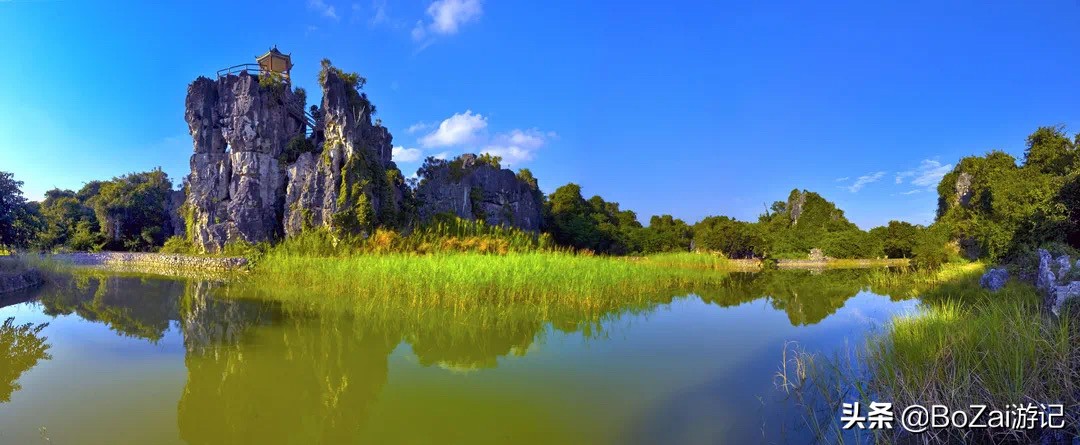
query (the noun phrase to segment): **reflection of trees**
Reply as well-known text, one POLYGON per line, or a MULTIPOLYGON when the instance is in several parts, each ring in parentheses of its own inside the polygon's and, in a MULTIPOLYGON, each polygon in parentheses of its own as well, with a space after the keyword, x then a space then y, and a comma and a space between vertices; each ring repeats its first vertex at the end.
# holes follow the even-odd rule
POLYGON ((15 325, 13 318, 7 318, 0 327, 0 403, 8 402, 13 392, 21 388, 17 381, 21 374, 36 366, 39 360, 51 360, 51 356, 46 352, 49 348, 45 337, 39 336, 40 332, 47 324, 34 325, 30 324, 20 325, 15 325))
MULTIPOLYGON (((181 438, 190 443, 347 443, 364 434, 366 417, 388 379, 388 356, 404 339, 423 365, 465 370, 497 366, 498 357, 526 354, 549 325, 564 332, 578 332, 587 337, 603 335, 602 327, 614 318, 648 312, 660 304, 672 302, 674 292, 658 289, 650 298, 627 298, 627 303, 592 311, 550 305, 539 308, 526 304, 454 311, 420 307, 388 307, 378 304, 330 308, 311 303, 268 302, 245 287, 199 281, 164 280, 90 273, 54 278, 41 297, 46 314, 76 314, 88 320, 104 323, 119 333, 153 341, 162 339, 172 320, 177 320, 186 349, 187 383, 177 410, 181 438)), ((690 289, 710 305, 733 306, 766 297, 774 308, 785 311, 792 325, 815 324, 841 308, 847 300, 874 282, 870 270, 841 270, 814 274, 804 271, 773 271, 720 275, 709 289, 690 289)), ((48 358, 41 348, 41 356, 22 369, 14 364, 2 370, 16 369, 11 382, 40 358, 48 358)))
POLYGON ((352 317, 334 316, 307 317, 300 315, 283 318, 272 324, 262 323, 260 317, 248 318, 246 327, 235 324, 245 318, 222 320, 239 314, 251 315, 243 309, 197 313, 207 306, 205 287, 192 286, 185 298, 185 332, 214 340, 189 349, 186 359, 188 381, 178 407, 178 421, 181 438, 191 444, 220 443, 350 443, 358 434, 370 405, 386 382, 388 371, 387 357, 400 340, 352 317), (206 328, 223 323, 232 326, 225 329, 206 328))
POLYGON ((111 275, 104 273, 80 273, 72 275, 58 275, 51 277, 53 282, 42 291, 40 299, 46 314, 54 316, 74 313, 86 320, 104 323, 118 333, 155 342, 161 339, 169 327, 169 321, 176 319, 178 297, 183 289, 183 281, 152 279, 144 279, 136 277, 111 275))
POLYGON ((444 323, 431 321, 413 328, 407 338, 422 366, 436 365, 455 370, 470 370, 482 368, 495 368, 498 357, 511 354, 524 355, 545 324, 538 318, 530 319, 507 319, 495 324, 468 327, 448 321, 444 323))
POLYGON ((878 286, 871 289, 871 284, 877 283, 883 271, 870 269, 838 269, 821 271, 797 270, 771 270, 758 273, 737 273, 730 276, 723 286, 695 291, 705 302, 726 307, 740 304, 766 297, 774 308, 785 311, 792 325, 807 325, 816 324, 835 312, 859 292, 870 289, 881 294, 888 294, 891 289, 895 295, 905 295, 895 289, 878 286))

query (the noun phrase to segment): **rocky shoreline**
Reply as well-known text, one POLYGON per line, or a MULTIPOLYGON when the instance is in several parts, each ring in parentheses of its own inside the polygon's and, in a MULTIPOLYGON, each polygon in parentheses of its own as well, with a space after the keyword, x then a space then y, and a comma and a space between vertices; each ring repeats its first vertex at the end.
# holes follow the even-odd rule
POLYGON ((90 253, 83 252, 79 253, 55 254, 45 258, 58 262, 78 266, 103 267, 118 267, 157 270, 178 270, 209 272, 241 272, 247 270, 249 263, 248 259, 240 257, 215 257, 154 253, 109 252, 90 253))

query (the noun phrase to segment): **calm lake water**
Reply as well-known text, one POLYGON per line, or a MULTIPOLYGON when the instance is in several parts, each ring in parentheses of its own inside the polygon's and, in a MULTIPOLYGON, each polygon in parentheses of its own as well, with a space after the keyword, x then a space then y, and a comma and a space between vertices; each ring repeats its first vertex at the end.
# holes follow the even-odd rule
POLYGON ((729 287, 713 296, 674 296, 648 309, 613 314, 598 324, 548 323, 540 319, 477 330, 450 325, 410 332, 391 320, 417 314, 390 314, 375 321, 340 315, 316 315, 241 297, 225 283, 98 274, 59 275, 33 293, 0 298, 0 320, 13 319, 0 333, 0 444, 69 444, 544 443, 777 443, 806 441, 807 433, 800 425, 801 414, 774 385, 786 342, 797 341, 802 348, 829 353, 857 343, 896 313, 913 309, 917 302, 876 294, 861 284, 866 271, 778 271, 759 274, 731 274, 729 287), (15 325, 49 323, 37 333, 15 329, 15 325))

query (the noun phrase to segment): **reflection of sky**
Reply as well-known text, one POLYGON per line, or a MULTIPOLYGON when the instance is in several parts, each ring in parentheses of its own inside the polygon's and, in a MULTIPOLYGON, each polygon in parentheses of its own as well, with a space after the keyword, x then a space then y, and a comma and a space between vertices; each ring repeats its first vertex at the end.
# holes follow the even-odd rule
POLYGON ((0 405, 0 443, 38 443, 42 441, 41 426, 54 443, 180 443, 176 431, 176 402, 182 393, 186 377, 182 341, 178 330, 171 328, 157 345, 141 339, 121 336, 103 324, 87 322, 76 315, 53 317, 43 314, 39 303, 26 303, 0 309, 0 319, 14 316, 16 323, 50 323, 42 332, 50 346, 51 360, 42 361, 19 379, 22 389, 13 393, 11 403, 0 405), (115 442, 121 430, 123 439, 115 442))
MULTIPOLYGON (((633 439, 647 443, 681 437, 676 433, 696 429, 704 436, 760 441, 763 412, 776 405, 774 376, 779 369, 785 342, 792 341, 809 350, 836 349, 861 340, 869 327, 884 325, 893 313, 915 307, 915 301, 898 302, 864 291, 846 302, 843 308, 815 325, 792 326, 786 314, 773 308, 765 298, 727 308, 706 304, 694 297, 679 299, 642 316, 625 317, 606 323, 600 339, 584 339, 579 333, 567 334, 548 328, 544 334, 545 340, 524 357, 501 357, 497 369, 475 370, 463 384, 474 386, 476 391, 497 390, 527 396, 534 404, 558 406, 565 403, 566 394, 575 394, 572 413, 588 412, 592 426, 608 425, 614 432, 636 425, 633 439)), ((408 393, 417 381, 444 381, 446 370, 411 366, 415 361, 407 347, 397 349, 391 358, 391 384, 384 390, 388 397, 408 393)), ((629 437, 615 436, 606 439, 626 441, 629 437)), ((565 421, 575 422, 572 414, 565 421)))
MULTIPOLYGON (((777 427, 774 377, 779 369, 785 342, 796 341, 803 349, 829 351, 860 340, 869 329, 883 325, 896 312, 914 309, 916 301, 897 302, 863 291, 819 323, 792 327, 788 314, 774 308, 767 297, 728 307, 708 304, 693 296, 676 299, 644 314, 617 316, 603 323, 598 334, 589 337, 546 327, 522 355, 498 357, 496 367, 469 368, 450 363, 424 367, 405 341, 390 354, 388 376, 367 423, 393 426, 405 422, 437 428, 438 418, 456 407, 506 403, 505 415, 514 415, 520 403, 545 413, 551 421, 589 441, 691 442, 700 437, 761 442, 762 430, 777 427)), ((176 407, 187 381, 183 342, 175 321, 157 344, 119 335, 100 322, 88 322, 75 315, 53 318, 42 313, 39 303, 27 303, 0 309, 0 319, 13 316, 17 323, 51 323, 44 331, 54 357, 24 374, 11 403, 0 405, 0 437, 20 443, 40 440, 40 426, 45 426, 55 443, 106 443, 120 431, 134 443, 178 443, 176 407)), ((486 424, 465 412, 455 429, 486 424)))

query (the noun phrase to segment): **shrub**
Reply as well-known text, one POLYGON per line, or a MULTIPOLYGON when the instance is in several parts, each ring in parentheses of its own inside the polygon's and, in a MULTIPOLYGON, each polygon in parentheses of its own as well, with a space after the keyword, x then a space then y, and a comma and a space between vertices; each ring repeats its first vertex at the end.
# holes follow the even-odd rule
POLYGON ((262 73, 259 77, 259 83, 261 87, 269 90, 274 93, 274 96, 280 98, 285 89, 285 83, 283 75, 279 73, 267 71, 262 73))
POLYGON ((201 253, 201 249, 193 242, 183 237, 174 236, 167 239, 159 251, 160 253, 173 254, 188 254, 188 255, 201 253))
POLYGON ((289 165, 294 162, 299 158, 301 154, 309 152, 316 152, 317 148, 310 139, 306 138, 303 134, 299 134, 291 139, 286 145, 282 153, 278 156, 279 161, 289 165))

